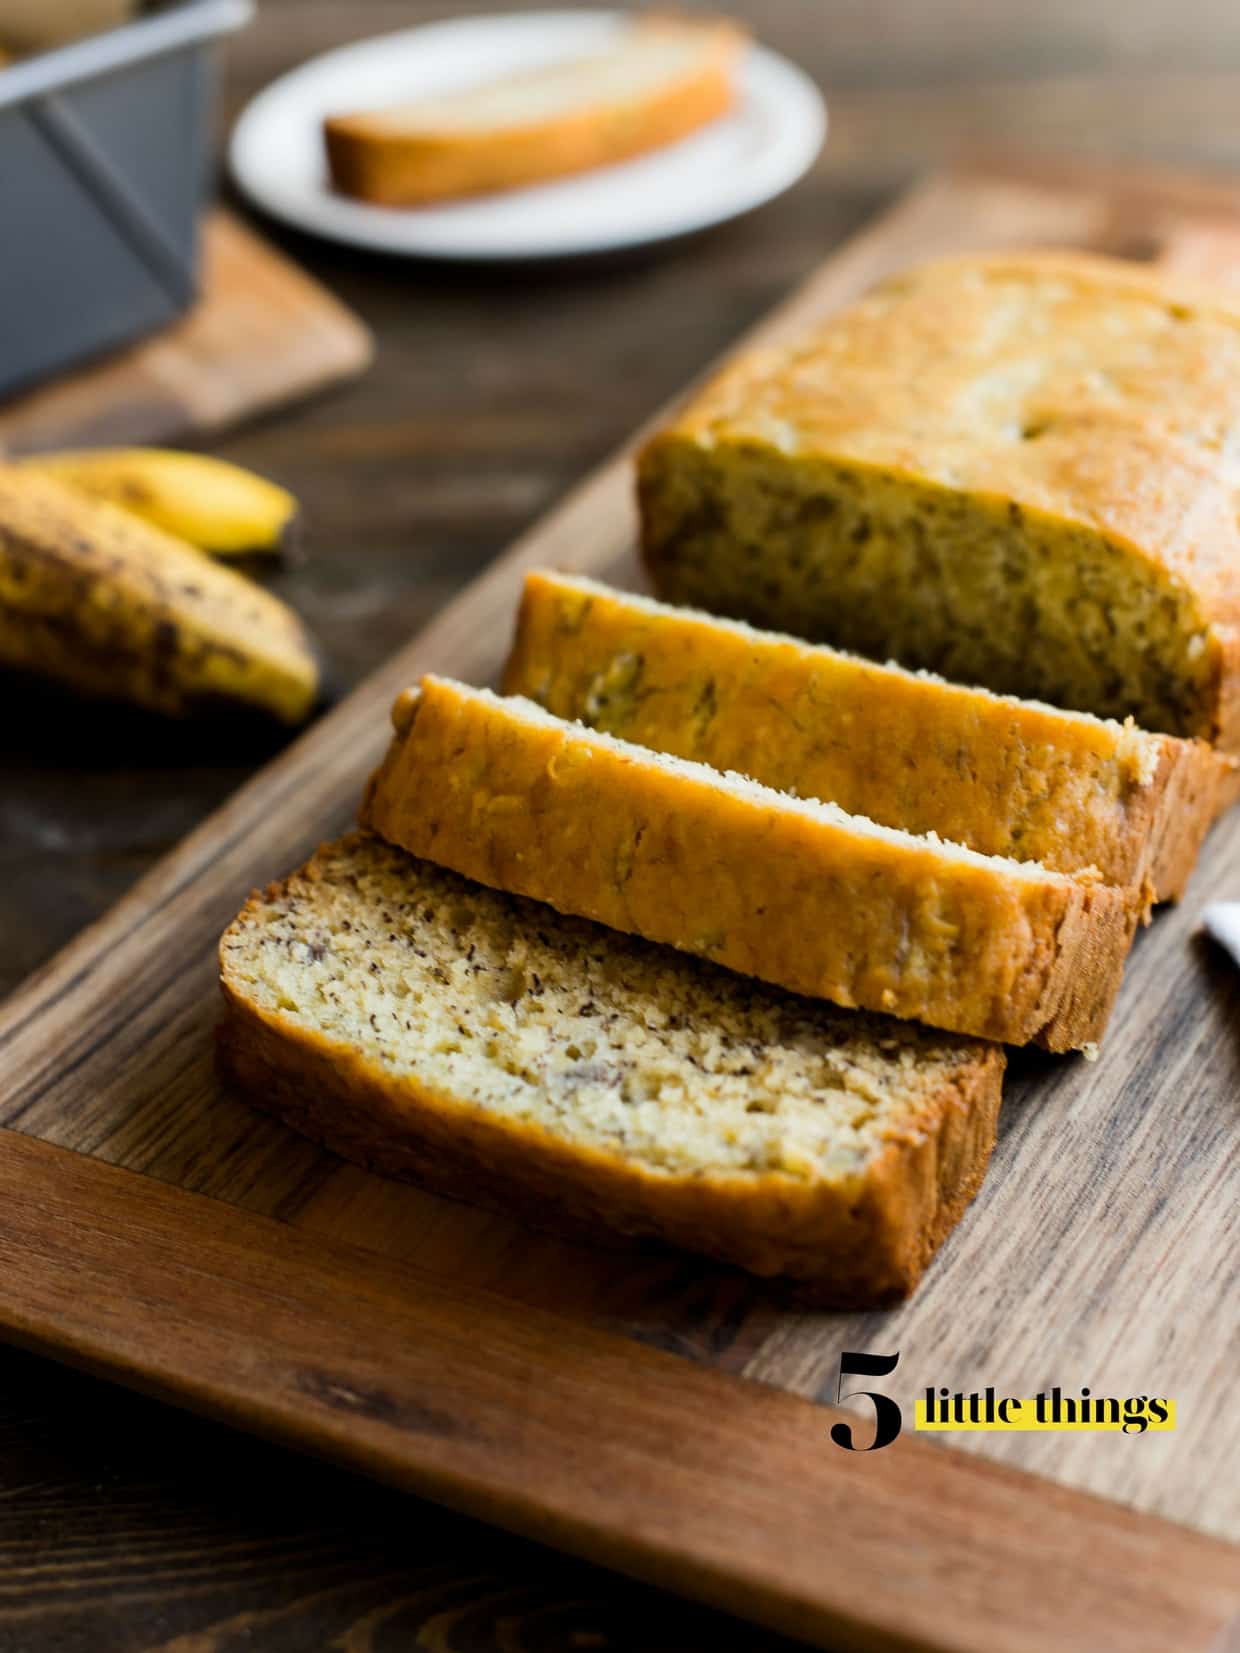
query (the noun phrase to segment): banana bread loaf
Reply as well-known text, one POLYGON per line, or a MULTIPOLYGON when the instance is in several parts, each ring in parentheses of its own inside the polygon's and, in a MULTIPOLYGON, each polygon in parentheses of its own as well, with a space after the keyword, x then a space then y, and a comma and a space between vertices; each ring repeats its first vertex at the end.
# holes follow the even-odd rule
POLYGON ((1136 265, 1080 254, 999 254, 951 259, 893 278, 794 345, 738 360, 647 446, 638 463, 644 555, 658 595, 1015 694, 1240 748, 1240 537, 1233 472, 1236 428, 1240 427, 1240 306, 1233 300, 1183 289, 1136 265))
POLYGON ((686 609, 673 608, 578 576, 536 571, 528 574, 503 689, 534 700, 555 715, 651 748, 747 776, 775 789, 833 802, 887 826, 937 834, 987 854, 1037 861, 1067 873, 1094 866, 1107 883, 1139 884, 1148 877, 1161 900, 1180 896, 1234 764, 1202 741, 1186 741, 945 681, 686 609))
POLYGON ((804 800, 566 723, 530 703, 428 676, 395 706, 396 739, 368 788, 361 821, 388 841, 480 881, 684 950, 798 992, 926 1022, 945 1029, 1061 1050, 1084 1046, 1101 1036, 1146 894, 1047 870, 1038 864, 987 857, 954 844, 890 829, 815 800, 804 800))
POLYGON ((828 1306, 871 1306, 907 1293, 980 1184, 993 1143, 1004 1059, 1001 1048, 802 1000, 711 966, 466 881, 360 833, 322 849, 301 872, 253 897, 221 941, 221 979, 227 1012, 219 1041, 225 1069, 255 1103, 355 1161, 478 1203, 515 1206, 535 1219, 658 1237, 767 1275, 791 1275, 828 1306))

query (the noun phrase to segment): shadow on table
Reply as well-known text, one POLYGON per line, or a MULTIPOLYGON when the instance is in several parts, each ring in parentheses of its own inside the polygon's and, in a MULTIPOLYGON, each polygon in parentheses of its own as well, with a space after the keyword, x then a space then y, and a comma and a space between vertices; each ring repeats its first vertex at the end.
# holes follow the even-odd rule
POLYGON ((277 753, 297 733, 258 709, 222 703, 202 707, 202 713, 191 718, 171 718, 119 702, 89 699, 25 673, 0 670, 0 765, 11 767, 99 770, 118 769, 179 768, 194 764, 256 767, 277 753))

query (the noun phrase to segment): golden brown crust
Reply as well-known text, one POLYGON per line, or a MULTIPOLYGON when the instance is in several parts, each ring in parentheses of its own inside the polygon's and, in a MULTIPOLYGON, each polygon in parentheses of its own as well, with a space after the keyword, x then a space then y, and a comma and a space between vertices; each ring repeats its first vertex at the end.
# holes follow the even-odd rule
POLYGON ((1155 783, 1157 798, 1150 798, 1147 875, 1160 900, 1177 900, 1183 895, 1205 838, 1215 819, 1225 810, 1240 779, 1240 762, 1196 740, 1188 742, 1172 741, 1170 748, 1163 751, 1155 783))
POLYGON ((1218 805, 1220 784, 1232 765, 1206 744, 1102 723, 713 618, 703 613, 651 603, 593 582, 536 570, 527 575, 503 691, 533 699, 555 715, 663 752, 743 774, 778 790, 835 802, 850 812, 916 833, 932 832, 985 853, 1035 861, 1065 873, 1095 867, 1105 882, 1126 885, 1152 881, 1159 899, 1179 898, 1218 805))
POLYGON ((394 120, 379 113, 328 117, 323 129, 334 186, 343 193, 379 204, 415 205, 520 187, 620 162, 677 140, 728 111, 735 99, 734 74, 736 59, 747 37, 729 23, 662 23, 650 20, 642 28, 694 29, 701 37, 704 55, 696 67, 673 83, 642 94, 626 104, 579 109, 529 124, 484 131, 401 132, 394 120))
POLYGON ((906 1296, 981 1184, 995 1138, 1004 1060, 1000 1047, 980 1045, 887 1142, 858 1185, 773 1172, 688 1174, 652 1170, 614 1153, 569 1142, 536 1125, 501 1118, 407 1078, 384 1073, 350 1046, 259 1005, 241 980, 229 977, 228 938, 294 889, 323 875, 317 857, 302 872, 254 897, 223 939, 221 984, 226 1009, 218 1043, 225 1072, 255 1104, 348 1159, 386 1175, 411 1179, 441 1194, 516 1212, 534 1222, 588 1235, 602 1227, 635 1236, 652 1236, 765 1276, 784 1276, 801 1283, 812 1300, 834 1307, 869 1307, 906 1296))
POLYGON ((361 821, 388 841, 470 878, 701 956, 793 991, 1011 1043, 1039 1042, 1054 1050, 1078 1048, 1099 1039, 1113 1003, 1132 935, 1149 895, 982 859, 927 840, 893 839, 821 807, 807 812, 774 795, 734 792, 707 771, 673 770, 656 757, 560 722, 523 715, 520 705, 427 677, 414 714, 368 788, 361 821))
MULTIPOLYGON (((1232 300, 1117 260, 1072 253, 1000 253, 947 259, 894 278, 787 350, 749 354, 732 364, 647 446, 639 460, 646 558, 661 591, 677 599, 666 497, 670 473, 686 474, 686 457, 746 446, 769 453, 772 464, 837 465, 858 488, 898 486, 926 520, 949 495, 972 499, 979 517, 1013 507, 1043 539, 1093 537, 1201 628, 1186 659, 1185 718, 1174 728, 1215 740, 1226 751, 1240 751, 1240 535, 1226 455, 1226 434, 1240 417, 1240 308, 1232 300), (1026 325, 1014 325, 1022 287, 1028 295, 1026 325)), ((1031 692, 1015 675, 994 686, 1031 692)))

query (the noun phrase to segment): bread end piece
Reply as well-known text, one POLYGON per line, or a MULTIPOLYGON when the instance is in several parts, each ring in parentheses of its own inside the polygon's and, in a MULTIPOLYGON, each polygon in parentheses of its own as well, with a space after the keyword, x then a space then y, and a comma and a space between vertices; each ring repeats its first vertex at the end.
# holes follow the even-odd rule
MULTIPOLYGON (((630 99, 576 105, 521 124, 451 128, 417 123, 415 106, 402 128, 401 111, 376 111, 327 117, 323 128, 330 176, 337 191, 382 206, 416 206, 523 187, 617 163, 674 142, 727 112, 735 104, 735 68, 749 38, 743 29, 728 21, 653 17, 634 24, 626 36, 697 36, 701 44, 695 63, 676 78, 634 94, 630 99)), ((581 66, 588 79, 589 60, 581 66)))

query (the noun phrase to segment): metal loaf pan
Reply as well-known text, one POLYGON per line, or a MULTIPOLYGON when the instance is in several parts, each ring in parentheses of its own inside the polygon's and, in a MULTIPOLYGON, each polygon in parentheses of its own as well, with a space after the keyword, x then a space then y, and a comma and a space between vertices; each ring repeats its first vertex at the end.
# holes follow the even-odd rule
POLYGON ((211 42, 249 20, 253 0, 184 0, 152 15, 0 69, 0 396, 172 322, 193 301, 198 275, 197 223, 208 173, 211 42))

